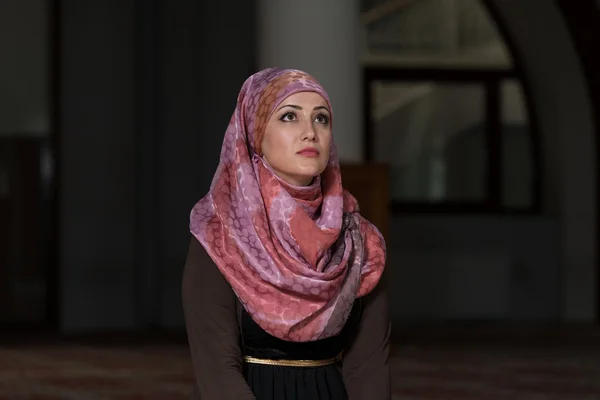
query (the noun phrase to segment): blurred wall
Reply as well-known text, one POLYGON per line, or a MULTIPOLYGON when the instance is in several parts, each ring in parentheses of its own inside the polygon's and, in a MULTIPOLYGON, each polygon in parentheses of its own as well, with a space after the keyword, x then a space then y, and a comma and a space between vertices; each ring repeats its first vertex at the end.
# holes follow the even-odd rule
POLYGON ((48 98, 49 84, 48 79, 49 53, 48 18, 49 6, 47 0, 0 1, 0 51, 2 62, 0 62, 0 136, 26 135, 31 136, 47 136, 49 132, 49 115, 48 98))
POLYGON ((77 0, 64 0, 62 4, 61 153, 61 238, 62 326, 65 331, 84 329, 121 329, 144 328, 161 325, 181 325, 180 279, 189 239, 187 228, 190 208, 206 191, 215 169, 223 134, 234 106, 238 90, 252 67, 252 20, 244 17, 252 12, 251 2, 238 2, 235 13, 231 13, 231 3, 182 0, 136 2, 132 0, 110 0, 101 3, 77 0), (150 95, 156 95, 158 104, 148 103, 150 95), (158 66, 146 62, 152 59, 158 60, 158 66))

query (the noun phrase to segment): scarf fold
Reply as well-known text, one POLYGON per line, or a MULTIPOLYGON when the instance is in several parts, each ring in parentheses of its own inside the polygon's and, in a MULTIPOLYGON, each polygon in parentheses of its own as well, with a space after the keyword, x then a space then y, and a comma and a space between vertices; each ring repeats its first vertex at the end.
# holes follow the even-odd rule
POLYGON ((219 163, 208 193, 192 209, 190 217, 190 231, 204 247, 254 321, 268 333, 283 340, 299 342, 317 340, 336 335, 343 328, 356 298, 368 294, 377 284, 383 272, 386 255, 384 240, 377 228, 360 215, 356 199, 343 189, 337 152, 332 142, 328 166, 309 186, 294 186, 277 177, 262 155, 260 145, 266 124, 275 108, 287 97, 302 90, 319 93, 330 105, 327 93, 312 77, 301 71, 270 68, 259 72, 248 78, 241 89, 237 104, 225 134, 219 163))

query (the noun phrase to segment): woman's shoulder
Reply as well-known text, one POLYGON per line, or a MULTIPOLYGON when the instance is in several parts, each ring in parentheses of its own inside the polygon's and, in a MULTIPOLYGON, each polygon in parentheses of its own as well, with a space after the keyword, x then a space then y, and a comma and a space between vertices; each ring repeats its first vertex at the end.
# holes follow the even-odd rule
POLYGON ((191 289, 198 292, 203 292, 200 295, 214 296, 220 298, 226 298, 227 300, 234 295, 231 287, 215 263, 211 258, 206 250, 198 240, 192 236, 190 242, 183 273, 183 285, 184 289, 191 289))
POLYGON ((188 264, 190 260, 196 263, 200 262, 205 263, 214 264, 203 245, 192 235, 190 239, 187 257, 186 264, 188 264))

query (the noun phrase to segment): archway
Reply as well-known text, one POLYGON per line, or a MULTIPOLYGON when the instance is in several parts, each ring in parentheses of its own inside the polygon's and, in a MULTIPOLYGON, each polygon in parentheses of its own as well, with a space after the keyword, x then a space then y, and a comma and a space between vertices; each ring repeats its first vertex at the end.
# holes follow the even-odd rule
MULTIPOLYGON (((578 43, 570 37, 565 20, 569 21, 568 13, 553 2, 536 1, 526 2, 508 2, 500 0, 490 0, 489 5, 508 29, 522 58, 524 67, 529 78, 543 137, 547 188, 545 195, 548 200, 547 205, 549 211, 559 216, 560 225, 561 273, 561 319, 567 321, 593 321, 597 315, 597 285, 596 281, 597 247, 597 158, 593 112, 585 77, 576 47, 578 43), (556 182, 553 188, 552 181, 556 182)), ((594 18, 593 1, 567 5, 591 13, 585 19, 594 18)), ((582 25, 578 18, 577 24, 582 25)))
MULTIPOLYGON (((406 304, 405 308, 420 308, 422 315, 438 317, 545 320, 592 320, 595 316, 595 225, 587 221, 595 221, 595 155, 592 150, 593 138, 592 115, 581 69, 558 8, 553 4, 539 1, 523 3, 491 0, 477 3, 479 7, 486 6, 504 37, 518 75, 529 98, 529 119, 534 134, 539 131, 539 141, 535 142, 541 154, 539 167, 540 197, 539 208, 532 207, 527 216, 520 214, 509 217, 501 200, 503 192, 489 182, 503 180, 488 173, 487 196, 473 197, 480 202, 449 204, 455 207, 440 207, 439 193, 432 184, 427 198, 421 194, 419 207, 404 200, 398 208, 409 212, 392 218, 392 248, 399 253, 390 255, 399 267, 412 264, 429 271, 421 276, 417 273, 399 274, 395 279, 399 289, 410 291, 410 287, 426 287, 432 275, 453 283, 454 287, 429 285, 429 293, 404 297, 398 304, 406 304), (457 295, 474 285, 489 287, 469 296, 457 295), (469 257, 491 267, 484 273, 474 265, 469 269, 469 257), (473 308, 469 300, 487 298, 487 305, 473 308), (431 302, 437 302, 443 310, 431 310, 431 302), (446 297, 431 298, 431 293, 445 293, 446 297), (447 304, 454 303, 454 310, 449 313, 447 304), (410 281, 411 285, 403 285, 402 280, 410 281), (446 267, 432 267, 441 263, 446 267)), ((462 74, 468 82, 483 69, 507 70, 498 57, 495 65, 478 65, 462 74)), ((409 69, 405 58, 403 73, 415 73, 433 67, 413 58, 409 69)), ((369 2, 371 7, 395 4, 399 7, 434 2, 430 1, 389 1, 385 2, 369 2)), ((367 66, 384 65, 388 68, 395 63, 380 58, 367 62, 367 66)), ((376 108, 375 97, 371 96, 366 100, 369 108, 376 108)), ((500 146, 497 142, 491 146, 491 154, 500 146)), ((496 163, 502 158, 495 154, 496 163)))
MULTIPOLYGON (((575 45, 576 50, 579 54, 586 79, 587 86, 592 102, 596 136, 595 145, 597 158, 600 153, 600 57, 598 57, 598 49, 600 45, 600 3, 593 0, 575 2, 571 1, 559 0, 558 3, 575 45)), ((597 259, 596 280, 596 322, 600 322, 600 258, 596 254, 597 259)), ((597 213, 597 221, 596 236, 600 230, 600 213, 597 213)), ((600 162, 596 158, 596 170, 600 171, 600 162)), ((597 183, 595 188, 597 197, 600 187, 597 183)), ((600 175, 597 171, 597 180, 600 175)))

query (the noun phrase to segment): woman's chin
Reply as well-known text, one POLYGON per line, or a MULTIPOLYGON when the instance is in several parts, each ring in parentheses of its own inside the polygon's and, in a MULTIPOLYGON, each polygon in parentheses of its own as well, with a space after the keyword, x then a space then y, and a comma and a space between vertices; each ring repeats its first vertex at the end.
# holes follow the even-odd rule
POLYGON ((275 168, 274 169, 278 176, 284 179, 288 183, 297 186, 307 186, 311 184, 315 177, 319 176, 322 172, 319 165, 315 164, 316 165, 304 165, 298 168, 294 168, 293 170, 282 171, 275 168))
POLYGON ((321 173, 320 169, 316 168, 315 169, 305 170, 295 175, 299 177, 302 181, 311 183, 313 179, 321 174, 321 173))
POLYGON ((315 160, 311 162, 306 162, 298 165, 296 169, 296 173, 298 176, 313 177, 320 175, 324 171, 324 167, 323 163, 315 160))

